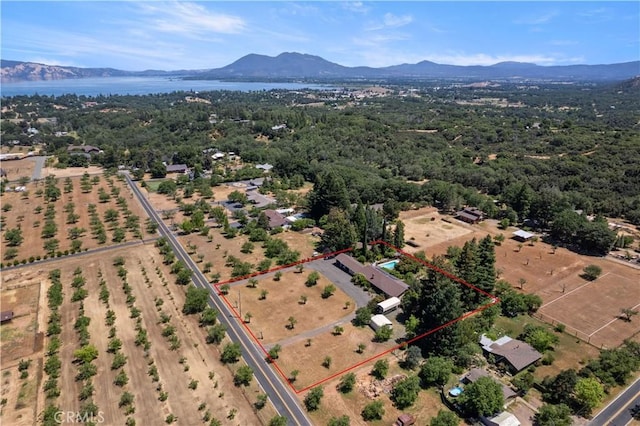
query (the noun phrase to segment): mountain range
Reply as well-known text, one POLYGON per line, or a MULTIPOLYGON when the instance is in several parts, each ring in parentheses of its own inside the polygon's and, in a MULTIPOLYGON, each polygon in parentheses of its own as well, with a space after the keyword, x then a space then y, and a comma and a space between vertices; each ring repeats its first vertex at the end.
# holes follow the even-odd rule
POLYGON ((463 66, 440 64, 428 61, 422 61, 415 64, 403 64, 377 68, 361 66, 357 67, 347 67, 326 60, 318 56, 296 53, 283 53, 274 57, 256 54, 249 54, 226 66, 217 69, 162 71, 157 70, 135 71, 126 71, 110 68, 82 68, 6 60, 0 60, 2 82, 35 81, 95 77, 140 76, 178 76, 189 79, 256 80, 285 80, 298 79, 321 80, 365 80, 388 79, 443 79, 480 80, 493 79, 571 81, 622 80, 640 75, 640 61, 612 64, 590 65, 542 66, 530 63, 504 62, 489 66, 463 66))

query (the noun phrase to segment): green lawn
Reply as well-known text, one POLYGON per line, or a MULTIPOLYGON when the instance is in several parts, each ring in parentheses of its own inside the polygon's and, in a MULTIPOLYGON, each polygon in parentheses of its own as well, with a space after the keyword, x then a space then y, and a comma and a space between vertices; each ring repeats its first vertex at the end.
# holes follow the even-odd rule
POLYGON ((163 180, 156 180, 152 181, 145 181, 146 189, 150 192, 157 192, 157 190, 162 181, 163 180))

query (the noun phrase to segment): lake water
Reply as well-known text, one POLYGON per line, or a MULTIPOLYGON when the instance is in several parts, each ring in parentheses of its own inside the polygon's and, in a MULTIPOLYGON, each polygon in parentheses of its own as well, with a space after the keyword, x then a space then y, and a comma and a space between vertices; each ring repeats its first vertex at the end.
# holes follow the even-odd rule
POLYGON ((236 82, 229 82, 213 80, 183 80, 174 78, 158 77, 105 77, 101 78, 68 79, 60 80, 19 82, 15 83, 3 83, 0 87, 0 96, 4 97, 20 95, 51 95, 58 96, 66 94, 72 94, 89 96, 106 95, 141 95, 161 93, 168 93, 176 91, 209 91, 222 90, 247 92, 280 89, 290 90, 311 89, 328 90, 334 88, 329 86, 307 83, 236 82))

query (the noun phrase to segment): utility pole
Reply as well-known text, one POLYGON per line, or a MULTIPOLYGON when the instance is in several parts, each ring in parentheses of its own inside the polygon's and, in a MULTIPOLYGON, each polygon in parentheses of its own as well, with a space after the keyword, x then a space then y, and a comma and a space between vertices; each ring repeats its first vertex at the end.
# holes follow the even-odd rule
POLYGON ((238 292, 238 301, 239 313, 241 321, 244 321, 242 316, 241 301, 241 294, 239 289, 238 292))

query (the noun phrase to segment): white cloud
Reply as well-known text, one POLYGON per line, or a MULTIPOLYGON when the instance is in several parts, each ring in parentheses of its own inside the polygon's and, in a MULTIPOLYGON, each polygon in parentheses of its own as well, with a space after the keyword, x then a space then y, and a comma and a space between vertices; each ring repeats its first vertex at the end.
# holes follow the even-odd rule
POLYGON ((413 22, 413 16, 409 15, 398 16, 391 13, 386 13, 383 17, 381 22, 376 22, 370 25, 366 30, 371 31, 375 31, 385 29, 396 28, 400 27, 405 26, 413 22))
POLYGON ((524 16, 520 18, 515 21, 516 24, 533 25, 542 25, 550 22, 554 18, 560 14, 555 11, 549 11, 549 12, 535 16, 533 15, 524 16))
POLYGON ((365 6, 364 2, 359 1, 356 1, 352 2, 345 2, 341 4, 342 8, 352 12, 359 13, 367 13, 369 10, 369 8, 365 6))
POLYGON ((212 33, 221 34, 236 34, 244 32, 247 28, 245 20, 236 16, 212 12, 200 4, 188 2, 180 2, 162 3, 160 7, 154 3, 138 3, 140 13, 145 16, 142 23, 151 31, 155 31, 185 35, 200 36, 212 33))

